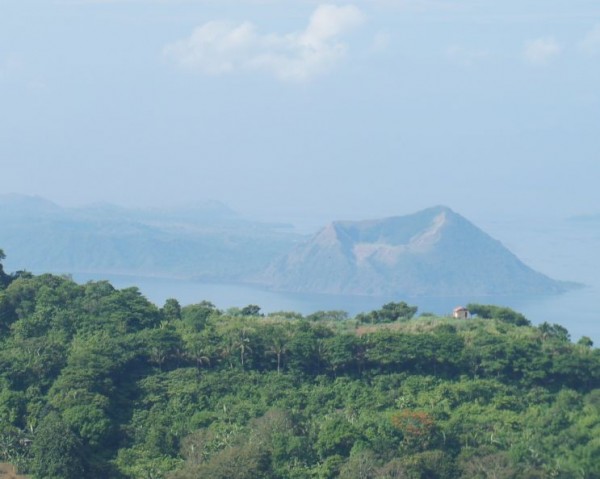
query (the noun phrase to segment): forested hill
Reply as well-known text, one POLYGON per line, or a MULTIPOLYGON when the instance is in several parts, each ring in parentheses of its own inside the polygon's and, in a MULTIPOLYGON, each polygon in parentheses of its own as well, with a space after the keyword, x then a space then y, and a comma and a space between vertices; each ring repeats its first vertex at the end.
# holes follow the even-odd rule
POLYGON ((147 301, 136 288, 117 290, 103 281, 78 285, 67 278, 50 275, 7 274, 0 271, 0 462, 10 462, 35 479, 123 478, 301 479, 326 478, 599 478, 600 470, 600 353, 586 337, 572 344, 564 327, 546 324, 533 328, 523 316, 505 308, 471 305, 480 317, 465 320, 415 315, 415 308, 399 301, 351 319, 341 311, 319 312, 306 317, 289 312, 261 316, 258 305, 220 312, 209 301, 182 307, 172 298, 159 308, 147 301))

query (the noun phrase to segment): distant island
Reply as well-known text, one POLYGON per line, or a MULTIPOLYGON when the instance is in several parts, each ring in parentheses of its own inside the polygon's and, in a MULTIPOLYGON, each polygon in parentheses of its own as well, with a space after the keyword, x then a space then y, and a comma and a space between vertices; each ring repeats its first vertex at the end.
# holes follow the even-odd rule
POLYGON ((465 294, 488 295, 541 294, 563 292, 575 285, 554 280, 528 267, 499 242, 447 207, 437 206, 411 215, 366 221, 341 221, 331 223, 307 241, 295 247, 291 252, 272 264, 261 278, 265 284, 284 291, 382 296, 395 294, 409 296, 427 295, 434 296, 452 296, 465 294))
POLYGON ((386 296, 526 295, 559 293, 572 288, 575 284, 555 280, 529 268, 499 242, 447 207, 437 206, 410 215, 366 221, 334 221, 310 238, 296 234, 290 226, 253 221, 241 217, 219 202, 208 202, 178 209, 130 209, 107 205, 97 205, 81 208, 64 208, 42 198, 13 195, 0 196, 0 244, 9 254, 11 268, 39 271, 170 277, 206 281, 253 284, 278 291, 343 295, 386 296))

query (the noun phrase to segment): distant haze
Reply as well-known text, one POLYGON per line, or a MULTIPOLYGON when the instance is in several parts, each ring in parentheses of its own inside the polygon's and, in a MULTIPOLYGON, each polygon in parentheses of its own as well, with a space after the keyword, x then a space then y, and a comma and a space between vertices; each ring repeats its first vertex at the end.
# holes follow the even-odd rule
POLYGON ((111 205, 96 205, 84 208, 64 208, 43 198, 14 195, 0 195, 0 244, 8 253, 16 269, 69 273, 179 278, 203 281, 258 284, 281 291, 337 295, 390 296, 530 295, 563 292, 570 287, 533 270, 524 264, 499 242, 447 207, 437 206, 409 215, 368 221, 332 222, 310 238, 301 237, 284 224, 262 223, 245 219, 223 205, 213 202, 180 209, 129 209, 111 205))
POLYGON ((157 206, 192 203, 209 198, 221 200, 243 214, 265 220, 285 220, 313 230, 331 220, 377 218, 409 213, 437 204, 445 204, 478 223, 491 218, 530 220, 599 213, 600 143, 600 9, 597 2, 567 0, 486 2, 469 1, 368 1, 322 3, 297 0, 282 2, 243 0, 220 1, 26 0, 0 4, 0 191, 41 195, 68 207, 106 201, 127 206, 157 206))

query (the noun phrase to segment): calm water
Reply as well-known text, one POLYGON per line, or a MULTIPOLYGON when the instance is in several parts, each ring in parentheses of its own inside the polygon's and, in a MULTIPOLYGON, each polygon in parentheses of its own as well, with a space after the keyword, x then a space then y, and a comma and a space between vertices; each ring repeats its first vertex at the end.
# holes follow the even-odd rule
MULTIPOLYGON (((279 311, 292 311, 307 314, 320 310, 344 310, 353 315, 358 313, 377 309, 387 302, 403 300, 419 307, 419 312, 429 312, 441 315, 450 314, 454 307, 472 302, 508 306, 522 313, 535 324, 543 322, 558 323, 566 327, 571 333, 573 339, 577 340, 583 335, 591 337, 596 345, 600 345, 600 295, 597 289, 590 287, 556 296, 523 297, 503 296, 470 297, 466 296, 437 298, 431 297, 378 297, 334 296, 326 295, 279 293, 242 285, 220 284, 212 284, 180 280, 119 276, 105 276, 117 289, 136 285, 148 299, 160 306, 169 298, 175 298, 183 305, 209 300, 220 309, 226 309, 230 307, 241 307, 251 304, 260 305, 264 314, 279 311)), ((96 278, 85 275, 74 275, 74 279, 81 282, 96 278)))
POLYGON ((78 275, 73 275, 75 280, 82 282, 93 279, 108 279, 117 287, 137 286, 145 296, 158 305, 162 305, 167 298, 176 298, 183 305, 209 300, 220 309, 258 304, 265 313, 280 311, 295 311, 306 315, 319 310, 344 310, 353 315, 360 312, 373 310, 390 301, 405 301, 419 307, 419 312, 429 312, 442 315, 449 314, 454 307, 472 302, 508 306, 524 314, 536 325, 545 321, 563 325, 570 331, 573 341, 584 335, 591 337, 596 345, 600 346, 600 254, 600 225, 537 220, 533 223, 529 221, 493 222, 475 221, 486 231, 501 241, 528 265, 554 278, 585 283, 587 287, 557 296, 517 297, 496 296, 480 297, 447 297, 443 298, 421 297, 416 298, 398 297, 374 298, 278 293, 242 285, 212 284, 188 281, 141 277, 78 275))

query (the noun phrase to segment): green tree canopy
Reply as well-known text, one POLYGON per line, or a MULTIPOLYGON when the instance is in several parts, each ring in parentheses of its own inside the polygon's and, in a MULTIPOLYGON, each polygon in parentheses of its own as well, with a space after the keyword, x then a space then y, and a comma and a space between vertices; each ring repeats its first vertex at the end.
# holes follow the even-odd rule
POLYGON ((409 306, 406 302, 402 301, 397 303, 391 302, 383 305, 381 309, 373 311, 369 313, 362 313, 357 316, 358 322, 375 324, 380 323, 388 323, 398 321, 409 321, 416 313, 419 307, 413 306, 409 306))
POLYGON ((527 326, 531 325, 530 321, 522 314, 515 311, 507 307, 504 307, 492 305, 485 305, 472 303, 467 305, 467 309, 471 312, 470 313, 484 319, 496 319, 519 326, 527 326))
POLYGON ((41 420, 36 432, 32 447, 33 458, 31 468, 34 479, 80 479, 85 476, 85 462, 81 442, 77 436, 72 432, 65 422, 57 412, 51 411, 41 420))

